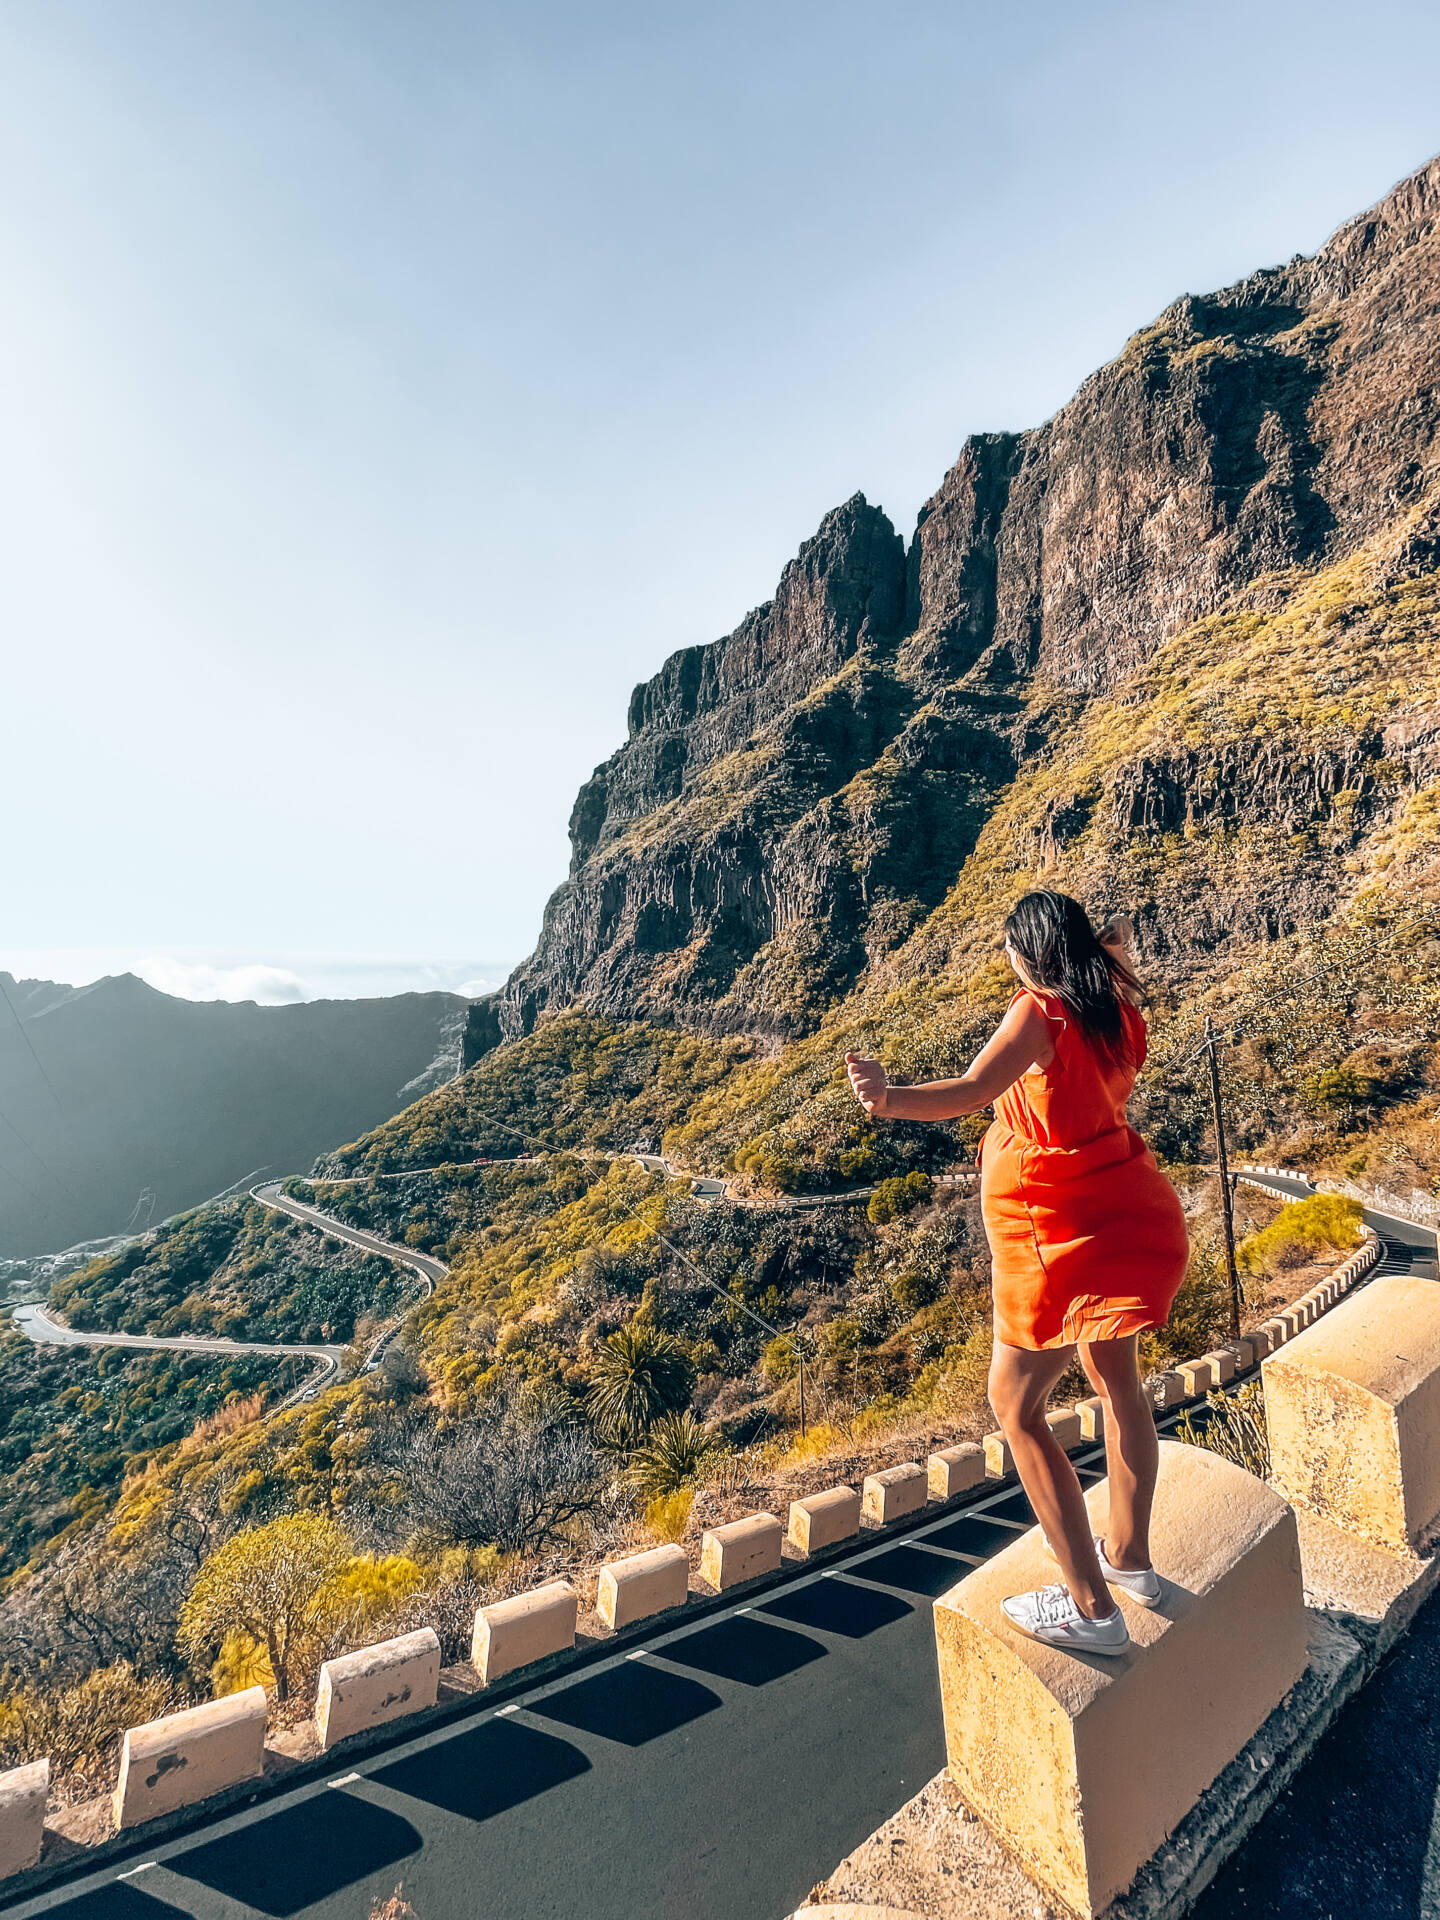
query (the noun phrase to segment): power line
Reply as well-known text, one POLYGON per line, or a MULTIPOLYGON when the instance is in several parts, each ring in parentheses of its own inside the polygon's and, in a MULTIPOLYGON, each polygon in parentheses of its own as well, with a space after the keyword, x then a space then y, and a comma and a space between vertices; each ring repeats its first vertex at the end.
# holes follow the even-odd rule
POLYGON ((76 1201, 77 1197, 63 1180, 54 1171, 3 1111, 0 1111, 0 1121, 14 1136, 48 1176, 70 1200, 76 1201))
POLYGON ((51 1204, 20 1175, 0 1162, 0 1174, 2 1174, 29 1196, 37 1205, 44 1207, 51 1204))
MULTIPOLYGON (((703 1272, 695 1262, 621 1196, 618 1203, 629 1216, 653 1234, 657 1241, 697 1280, 731 1306, 737 1309, 774 1338, 787 1338, 794 1344, 802 1382, 802 1433, 803 1429, 803 1382, 805 1363, 799 1341, 794 1332, 787 1334, 754 1310, 746 1303, 703 1272)), ((483 1109, 477 1109, 488 1124, 526 1144, 540 1149, 548 1155, 568 1151, 604 1160, 606 1155, 594 1149, 559 1148, 497 1119, 483 1109)))
POLYGON ((65 1110, 31 1039, 28 1030, 10 996, 9 990, 5 983, 7 976, 0 972, 0 991, 32 1058, 63 1121, 68 1122, 65 1110))

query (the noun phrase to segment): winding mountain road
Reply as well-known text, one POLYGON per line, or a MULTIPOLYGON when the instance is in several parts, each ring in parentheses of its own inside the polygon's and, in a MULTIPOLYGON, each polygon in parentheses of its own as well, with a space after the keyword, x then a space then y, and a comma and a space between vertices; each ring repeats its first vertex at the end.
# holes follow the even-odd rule
POLYGON ((106 1330, 76 1329, 54 1319, 42 1305, 30 1304, 14 1308, 12 1317, 16 1325, 36 1344, 64 1346, 99 1346, 148 1350, 163 1350, 205 1354, 257 1354, 304 1357, 339 1367, 345 1349, 333 1345, 272 1343, 197 1336, 150 1336, 106 1330))
MULTIPOLYGON (((202 1356, 241 1354, 298 1358, 313 1362, 314 1372, 273 1408, 278 1412, 320 1393, 339 1377, 347 1349, 343 1345, 235 1340, 191 1335, 158 1336, 72 1328, 54 1319, 40 1304, 29 1304, 13 1309, 13 1323, 35 1344, 185 1352, 202 1356)), ((266 1182, 249 1190, 252 1198, 342 1241, 405 1266, 418 1274, 425 1298, 449 1269, 437 1259, 344 1223, 282 1192, 278 1182, 266 1182)), ((373 1365, 396 1334, 413 1299, 374 1337, 363 1364, 373 1365)))
MULTIPOLYGON (((14 1309, 14 1324, 35 1344, 131 1348, 212 1355, 237 1352, 314 1361, 314 1372, 272 1409, 277 1412, 318 1395, 339 1377, 346 1349, 340 1345, 229 1340, 190 1335, 154 1336, 69 1328, 35 1303, 14 1309)), ((251 1198, 346 1243, 410 1268, 422 1282, 419 1298, 427 1298, 449 1270, 443 1261, 350 1225, 284 1192, 281 1180, 267 1180, 248 1189, 251 1198)), ((686 1175, 661 1156, 642 1152, 606 1153, 604 1159, 632 1159, 648 1170, 675 1180, 689 1179, 694 1198, 710 1202, 732 1197, 725 1181, 714 1177, 686 1175)), ((791 1210, 859 1202, 875 1190, 869 1186, 834 1195, 780 1196, 778 1205, 791 1210)), ((363 1363, 366 1369, 375 1365, 399 1332, 413 1299, 374 1338, 363 1363)), ((341 1176, 312 1184, 359 1184, 372 1179, 399 1179, 432 1172, 452 1162, 373 1175, 341 1176)), ((958 1184, 971 1176, 940 1176, 941 1184, 958 1184)), ((516 1164, 494 1158, 484 1164, 516 1164)))

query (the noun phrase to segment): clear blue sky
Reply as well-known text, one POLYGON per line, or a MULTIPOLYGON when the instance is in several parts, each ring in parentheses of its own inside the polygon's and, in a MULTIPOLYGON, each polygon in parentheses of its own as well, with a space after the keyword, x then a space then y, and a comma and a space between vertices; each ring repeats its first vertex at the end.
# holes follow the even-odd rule
POLYGON ((515 960, 531 947, 545 896, 566 870, 565 822, 577 786, 621 740, 629 689, 676 647, 717 637, 772 591, 780 567, 829 507, 861 488, 906 532, 969 431, 1036 424, 1168 301, 1306 250, 1440 146, 1440 10, 1421 4, 935 4, 436 4, 434 0, 0 0, 3 355, 0 390, 6 888, 1 956, 46 949, 226 954, 284 967, 295 954, 515 960))

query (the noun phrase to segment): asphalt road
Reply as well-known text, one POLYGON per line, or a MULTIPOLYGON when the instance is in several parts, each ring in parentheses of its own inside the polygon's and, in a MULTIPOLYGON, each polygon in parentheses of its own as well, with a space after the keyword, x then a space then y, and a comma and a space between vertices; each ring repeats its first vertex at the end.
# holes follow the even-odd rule
POLYGON ((1012 1490, 929 1521, 898 1541, 867 1543, 826 1571, 801 1574, 717 1614, 659 1631, 643 1644, 424 1736, 336 1767, 332 1783, 306 1787, 157 1847, 141 1861, 16 1905, 16 1920, 46 1912, 77 1920, 240 1920, 247 1915, 365 1920, 371 1900, 401 1885, 423 1920, 780 1920, 842 1857, 941 1768, 943 1743, 930 1602, 1029 1521, 1023 1496, 1012 1490))
POLYGON ((1435 1920, 1440 1913, 1440 1605, 1432 1598, 1387 1662, 1343 1712, 1297 1779, 1195 1907, 1192 1920, 1256 1920, 1260 1916, 1283 1916, 1283 1920, 1435 1920))
POLYGON ((193 1336, 155 1336, 75 1329, 53 1319, 42 1306, 31 1304, 16 1307, 11 1314, 15 1325, 38 1345, 126 1347, 147 1350, 171 1350, 207 1355, 232 1353, 303 1357, 316 1361, 331 1361, 338 1367, 344 1353, 343 1347, 319 1344, 282 1344, 193 1336))
POLYGON ((315 1227, 334 1238, 409 1266, 430 1283, 443 1279, 449 1271, 444 1262, 340 1221, 331 1216, 284 1193, 279 1182, 267 1182, 250 1189, 252 1197, 264 1204, 315 1227))
MULTIPOLYGON (((253 1342, 185 1335, 155 1336, 75 1329, 55 1320, 37 1303, 14 1308, 12 1318, 18 1329, 37 1344, 116 1347, 207 1354, 241 1353, 309 1359, 317 1370, 281 1401, 276 1410, 315 1396, 338 1378, 346 1350, 341 1345, 253 1342)), ((276 1182, 260 1184, 251 1190, 253 1198, 358 1248, 408 1266, 420 1276, 425 1296, 449 1270, 441 1261, 346 1224, 283 1193, 276 1182)), ((404 1313, 373 1343, 368 1359, 373 1362, 398 1330, 404 1313)))

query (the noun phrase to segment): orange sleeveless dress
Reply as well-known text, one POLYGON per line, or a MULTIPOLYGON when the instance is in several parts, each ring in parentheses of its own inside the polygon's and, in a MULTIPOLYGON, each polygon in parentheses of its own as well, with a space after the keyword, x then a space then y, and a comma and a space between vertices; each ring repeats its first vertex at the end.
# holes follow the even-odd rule
POLYGON ((1178 1197, 1124 1111, 1146 1050, 1146 1026, 1137 1008, 1122 1000, 1122 1014, 1135 1066, 1116 1067, 1087 1042, 1056 995, 1024 988, 1052 1022, 1056 1050, 1048 1067, 1028 1071, 995 1102, 995 1117, 981 1144, 981 1204, 991 1252, 996 1339, 1013 1347, 1039 1349, 1120 1338, 1163 1324, 1187 1267, 1188 1237, 1178 1197))

